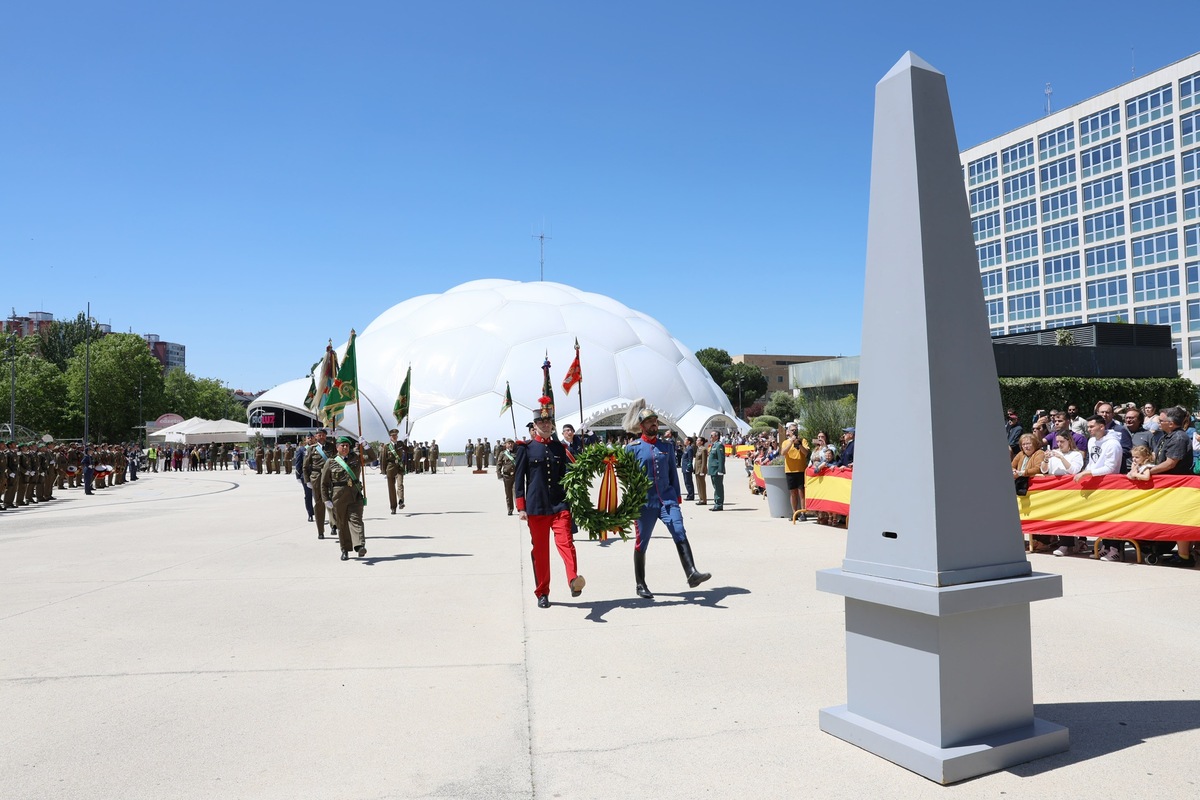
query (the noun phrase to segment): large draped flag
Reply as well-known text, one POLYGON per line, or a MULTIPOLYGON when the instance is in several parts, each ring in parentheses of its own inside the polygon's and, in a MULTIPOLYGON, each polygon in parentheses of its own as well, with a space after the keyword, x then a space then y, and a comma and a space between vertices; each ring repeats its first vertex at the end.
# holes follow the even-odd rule
POLYGON ((511 388, 508 382, 506 380, 506 389, 505 398, 501 408, 500 415, 511 408, 513 404, 511 392, 511 388))
POLYGON ((326 400, 335 380, 339 370, 336 354, 332 347, 332 340, 328 341, 326 351, 321 362, 321 366, 315 382, 315 397, 310 408, 321 422, 325 422, 324 409, 326 400))
POLYGON ((580 349, 577 337, 574 344, 575 357, 566 374, 563 381, 563 388, 567 395, 569 395, 573 387, 582 381, 582 377, 580 361, 580 349))
POLYGON ((356 400, 357 394, 357 374, 355 352, 356 347, 355 343, 356 333, 352 330, 343 362, 326 397, 323 409, 327 420, 331 426, 335 426, 344 414, 345 407, 356 400))
POLYGON ((407 371, 406 376, 400 388, 393 410, 394 416, 398 426, 403 419, 409 415, 411 392, 411 364, 407 371))
MULTIPOLYGON (((303 403, 304 407, 311 411, 315 410, 316 390, 316 385, 315 378, 310 377, 310 386, 303 403)), ((312 371, 315 371, 316 365, 315 363, 312 371)))

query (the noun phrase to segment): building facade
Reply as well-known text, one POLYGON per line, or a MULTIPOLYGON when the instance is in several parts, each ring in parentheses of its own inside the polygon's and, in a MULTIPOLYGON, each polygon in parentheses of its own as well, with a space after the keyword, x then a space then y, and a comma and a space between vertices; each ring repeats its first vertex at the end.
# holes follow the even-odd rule
POLYGON ((1095 322, 1119 322, 1170 325, 1178 370, 1192 380, 1200 379, 1200 129, 1200 52, 960 153, 991 334, 995 336, 1095 322))
POLYGON ((762 399, 766 398, 776 391, 792 391, 794 387, 789 380, 789 368, 793 365, 835 358, 833 356, 813 355, 744 354, 730 356, 732 363, 744 363, 759 367, 767 379, 768 387, 762 399))

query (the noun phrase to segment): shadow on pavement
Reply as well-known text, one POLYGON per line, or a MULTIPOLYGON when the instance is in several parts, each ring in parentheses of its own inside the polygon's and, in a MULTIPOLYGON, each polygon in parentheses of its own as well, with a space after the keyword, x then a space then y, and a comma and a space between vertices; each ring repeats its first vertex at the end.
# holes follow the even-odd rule
POLYGON ((604 616, 612 610, 621 609, 637 610, 686 605, 696 605, 714 608, 726 608, 720 603, 730 596, 750 594, 750 590, 739 587, 722 587, 706 590, 690 590, 680 593, 656 593, 653 601, 636 597, 590 603, 570 602, 553 602, 551 606, 588 609, 587 620, 600 623, 606 623, 604 616))
POLYGON ((370 540, 381 539, 406 540, 429 539, 434 538, 430 536, 408 535, 384 536, 379 536, 371 535, 363 538, 370 540))
POLYGON ((472 554, 418 552, 379 557, 372 557, 368 555, 367 557, 356 559, 359 562, 368 566, 373 566, 378 563, 418 559, 435 558, 462 557, 472 557, 472 554))
MULTIPOLYGON (((1030 777, 1068 765, 1087 761, 1139 745, 1151 738, 1200 729, 1200 700, 1160 700, 1038 704, 1034 707, 1036 716, 1047 721, 1066 726, 1070 731, 1070 749, 1065 752, 1009 768, 1008 772, 1021 777, 1030 777)), ((1145 764, 1148 781, 1157 770, 1174 771, 1178 766, 1174 764, 1145 764)))
POLYGON ((418 516, 437 515, 437 516, 453 514, 482 514, 486 512, 479 511, 459 510, 456 511, 422 512, 413 512, 399 511, 397 516, 414 517, 418 516))

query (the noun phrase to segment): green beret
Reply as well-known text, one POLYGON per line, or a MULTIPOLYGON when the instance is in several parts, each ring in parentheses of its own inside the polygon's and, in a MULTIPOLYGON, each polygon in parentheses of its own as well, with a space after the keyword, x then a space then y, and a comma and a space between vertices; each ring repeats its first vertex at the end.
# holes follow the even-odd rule
POLYGON ((345 443, 351 445, 355 444, 355 441, 351 437, 347 436, 341 436, 337 438, 336 443, 339 444, 345 443))

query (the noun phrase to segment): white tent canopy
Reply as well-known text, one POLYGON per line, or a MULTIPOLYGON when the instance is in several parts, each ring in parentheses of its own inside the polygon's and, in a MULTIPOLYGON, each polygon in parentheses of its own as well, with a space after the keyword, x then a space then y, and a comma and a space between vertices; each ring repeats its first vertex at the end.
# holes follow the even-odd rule
MULTIPOLYGON (((363 434, 368 440, 386 440, 388 429, 398 425, 391 412, 407 370, 412 367, 410 418, 398 426, 415 440, 437 440, 444 450, 458 450, 470 439, 512 436, 514 424, 507 410, 501 415, 507 385, 511 387, 517 432, 522 435, 542 392, 542 360, 550 358, 558 422, 588 426, 625 408, 639 396, 683 433, 699 433, 702 426, 748 429, 736 416, 727 398, 693 354, 657 321, 610 298, 557 283, 482 279, 455 287, 442 294, 413 297, 384 312, 357 336, 356 351, 363 434), (574 342, 579 343, 583 381, 569 396, 562 389, 562 380, 575 355, 574 342), (581 416, 578 392, 585 398, 581 416)), ((302 409, 309 378, 282 383, 251 403, 251 411, 260 406, 302 409)), ((340 427, 358 433, 358 408, 351 404, 340 427)), ((345 356, 345 343, 338 350, 339 361, 345 356)))
POLYGON ((148 437, 148 441, 153 444, 173 443, 188 444, 197 444, 243 442, 247 441, 246 424, 226 419, 214 420, 206 420, 196 416, 168 428, 156 432, 148 437))

